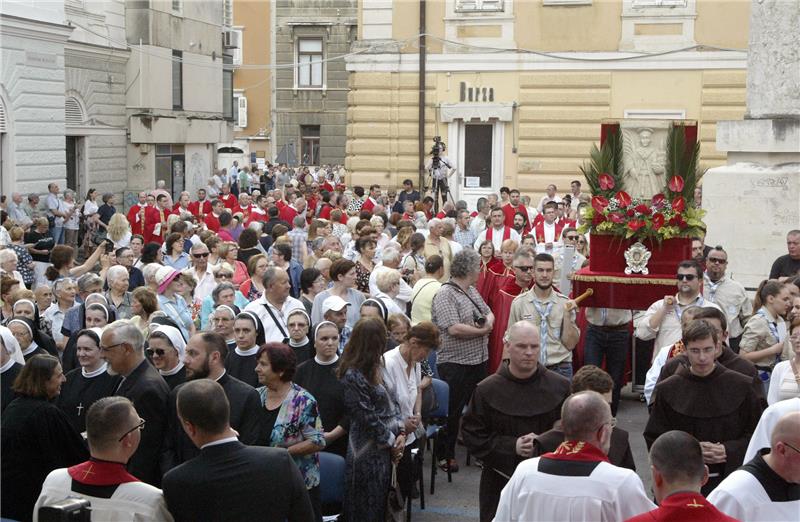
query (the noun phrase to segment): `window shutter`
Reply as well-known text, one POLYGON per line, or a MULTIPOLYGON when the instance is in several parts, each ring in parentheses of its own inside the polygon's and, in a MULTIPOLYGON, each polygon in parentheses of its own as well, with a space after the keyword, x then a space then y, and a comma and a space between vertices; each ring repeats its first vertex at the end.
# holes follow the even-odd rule
POLYGON ((6 114, 5 106, 2 100, 0 98, 0 133, 7 133, 6 114))
POLYGON ((65 99, 65 125, 82 125, 84 122, 84 118, 83 111, 79 103, 75 98, 70 96, 65 99))
POLYGON ((238 99, 238 127, 242 128, 246 128, 248 126, 247 119, 247 98, 241 95, 238 99))

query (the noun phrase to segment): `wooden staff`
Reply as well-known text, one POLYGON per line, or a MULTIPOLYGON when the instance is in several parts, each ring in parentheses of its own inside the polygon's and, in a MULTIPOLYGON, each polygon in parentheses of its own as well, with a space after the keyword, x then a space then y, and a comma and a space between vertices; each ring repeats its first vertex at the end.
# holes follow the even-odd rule
POLYGON ((577 307, 582 301, 589 297, 593 295, 593 289, 589 288, 583 293, 571 301, 567 302, 565 307, 566 311, 570 311, 577 307))

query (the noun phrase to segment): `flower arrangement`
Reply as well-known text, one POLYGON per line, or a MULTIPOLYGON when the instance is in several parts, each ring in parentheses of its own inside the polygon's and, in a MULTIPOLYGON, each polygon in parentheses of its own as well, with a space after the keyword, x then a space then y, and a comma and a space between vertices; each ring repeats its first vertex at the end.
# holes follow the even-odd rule
POLYGON ((610 131, 600 150, 593 144, 590 162, 580 168, 592 192, 591 205, 586 208, 579 231, 612 235, 624 238, 663 240, 673 238, 703 235, 705 227, 702 218, 706 212, 694 206, 694 191, 702 175, 697 170, 699 143, 687 147, 683 127, 675 125, 669 129, 667 143, 666 184, 662 191, 648 200, 632 198, 624 189, 622 158, 622 137, 618 127, 610 131))

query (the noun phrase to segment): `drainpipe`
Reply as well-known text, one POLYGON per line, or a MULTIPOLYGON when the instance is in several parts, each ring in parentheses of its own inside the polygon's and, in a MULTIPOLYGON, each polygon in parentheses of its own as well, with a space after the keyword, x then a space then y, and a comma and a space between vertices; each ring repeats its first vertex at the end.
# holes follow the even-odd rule
POLYGON ((425 179, 425 101, 426 79, 426 21, 425 17, 426 11, 426 0, 419 0, 420 9, 419 18, 419 58, 418 89, 419 93, 418 108, 418 151, 419 173, 419 187, 423 187, 425 179))

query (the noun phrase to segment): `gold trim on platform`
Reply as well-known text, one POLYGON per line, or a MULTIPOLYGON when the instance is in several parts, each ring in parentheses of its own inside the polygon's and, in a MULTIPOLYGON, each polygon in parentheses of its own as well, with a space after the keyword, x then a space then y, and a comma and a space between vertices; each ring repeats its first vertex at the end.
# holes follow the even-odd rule
POLYGON ((579 281, 589 283, 597 282, 606 283, 616 283, 638 285, 675 285, 675 279, 650 278, 634 277, 604 276, 598 276, 577 274, 573 274, 572 279, 574 281, 579 281))

